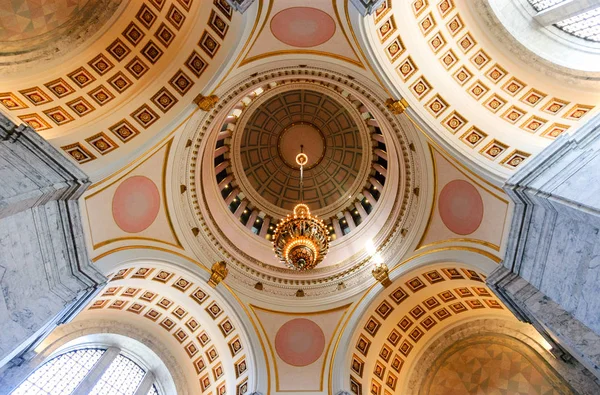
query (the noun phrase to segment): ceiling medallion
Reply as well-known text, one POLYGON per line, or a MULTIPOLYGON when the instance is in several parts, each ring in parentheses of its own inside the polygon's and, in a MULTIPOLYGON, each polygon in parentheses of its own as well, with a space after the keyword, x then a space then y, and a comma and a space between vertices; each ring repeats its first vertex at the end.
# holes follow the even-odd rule
POLYGON ((312 269, 324 259, 329 248, 330 237, 326 226, 322 221, 311 214, 307 205, 302 203, 303 197, 303 174, 304 166, 308 161, 308 156, 303 153, 303 147, 301 144, 301 152, 296 157, 296 162, 300 167, 300 197, 301 202, 294 207, 293 215, 289 214, 277 224, 273 237, 273 248, 280 261, 292 270, 304 271, 312 269))

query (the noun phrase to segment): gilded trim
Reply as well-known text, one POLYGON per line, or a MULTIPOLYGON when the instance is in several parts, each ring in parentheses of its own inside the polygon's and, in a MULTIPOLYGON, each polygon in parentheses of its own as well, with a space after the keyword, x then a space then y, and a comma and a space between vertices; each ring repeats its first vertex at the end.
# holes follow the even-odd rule
MULTIPOLYGON (((268 2, 268 7, 267 9, 265 18, 258 32, 248 50, 248 53, 251 52, 258 39, 262 33, 269 19, 274 2, 274 1, 267 0, 268 2)), ((264 0, 258 0, 260 1, 259 6, 261 7, 259 11, 263 10, 262 9, 262 2, 264 0)), ((245 64, 245 59, 237 66, 240 67, 245 64)), ((260 12, 256 16, 260 17, 260 12)), ((257 18, 257 23, 258 21, 259 18, 257 18)))
MULTIPOLYGON (((231 287, 229 287, 224 281, 220 283, 230 292, 230 293, 237 301, 244 311, 246 315, 249 319, 259 340, 265 361, 267 374, 267 395, 271 394, 271 383, 270 366, 267 353, 262 337, 259 332, 258 328, 252 315, 248 309, 245 303, 243 303, 239 297, 231 287)), ((252 309, 252 305, 249 305, 253 313, 256 314, 252 309)), ((261 326, 260 321, 257 316, 256 318, 261 326)))
POLYGON ((234 69, 238 67, 238 63, 245 52, 255 32, 259 22, 258 16, 261 14, 263 6, 263 0, 259 0, 259 4, 258 8, 257 17, 254 24, 252 29, 242 49, 236 58, 234 62, 227 72, 212 91, 209 96, 215 93, 215 92, 223 83, 234 69))
POLYGON ((142 245, 130 245, 126 246, 118 247, 117 248, 107 251, 95 257, 91 258, 91 261, 95 263, 96 262, 105 257, 114 253, 126 250, 137 249, 142 249, 153 250, 170 253, 182 258, 190 262, 204 270, 208 273, 211 273, 211 270, 198 261, 195 260, 179 252, 159 247, 154 246, 142 245))
MULTIPOLYGON (((183 249, 172 222, 167 202, 167 183, 166 174, 170 151, 173 140, 169 139, 164 146, 165 149, 163 161, 162 182, 163 206, 168 225, 172 235, 176 242, 176 244, 157 239, 137 236, 128 236, 109 239, 93 245, 92 249, 95 250, 114 242, 129 240, 144 240, 166 244, 178 248, 183 249)), ((89 215, 87 201, 91 197, 95 196, 104 191, 130 174, 141 166, 155 154, 159 152, 159 149, 151 155, 146 157, 134 167, 109 184, 85 197, 85 204, 86 214, 88 218, 88 223, 90 230, 90 237, 93 238, 91 223, 89 219, 89 215)))
POLYGON ((374 287, 378 286, 380 283, 376 282, 372 285, 365 291, 360 299, 354 303, 354 307, 350 310, 347 316, 346 320, 338 334, 334 347, 331 360, 329 372, 329 394, 333 394, 333 369, 335 360, 335 356, 337 352, 337 349, 341 340, 342 336, 346 329, 357 308, 358 308, 366 297, 370 294, 374 287))
POLYGON ((373 76, 376 78, 380 86, 384 89, 388 96, 392 97, 394 96, 389 90, 384 82, 380 79, 379 75, 373 68, 365 54, 362 49, 358 41, 350 20, 348 9, 348 0, 344 0, 344 4, 346 20, 347 23, 350 28, 350 31, 354 40, 354 42, 359 50, 360 54, 362 55, 363 59, 366 59, 366 63, 373 76))
MULTIPOLYGON (((349 39, 347 34, 342 23, 338 10, 337 5, 337 0, 332 0, 332 7, 333 7, 336 19, 340 27, 340 29, 346 41, 350 47, 356 58, 359 59, 360 66, 362 69, 366 69, 364 65, 360 61, 360 56, 358 56, 358 55, 349 39)), ((347 3, 345 3, 345 9, 347 12, 347 3)), ((349 22, 348 25, 351 29, 351 25, 349 22)), ((359 44, 357 46, 360 48, 359 44)), ((356 44, 356 39, 355 42, 356 44)))
POLYGON ((144 237, 136 236, 126 236, 124 237, 120 237, 109 239, 93 245, 93 250, 95 250, 105 246, 112 243, 129 240, 146 241, 155 242, 168 245, 174 247, 182 249, 182 245, 175 244, 161 240, 153 238, 144 237))
MULTIPOLYGON (((329 52, 314 50, 303 49, 285 50, 281 50, 263 53, 243 60, 238 67, 240 67, 255 61, 274 56, 283 55, 296 55, 300 54, 326 56, 342 61, 350 63, 362 69, 365 69, 365 67, 348 37, 341 21, 337 7, 336 0, 332 0, 332 5, 340 30, 351 50, 358 60, 356 60, 343 56, 329 52)), ((271 19, 271 14, 274 1, 270 1, 265 19, 259 31, 251 45, 247 53, 251 52, 267 24, 271 19)), ((262 1, 259 5, 262 6, 262 1)))
POLYGON ((500 251, 500 247, 493 243, 478 239, 466 238, 450 238, 446 239, 437 241, 423 245, 421 245, 415 250, 418 251, 430 247, 446 243, 472 243, 479 244, 492 249, 496 251, 500 251))
POLYGON ((337 312, 343 310, 344 312, 338 321, 332 333, 327 346, 322 356, 323 360, 321 371, 320 386, 319 391, 323 391, 324 386, 325 372, 330 348, 344 318, 347 314, 351 304, 348 304, 338 307, 332 309, 315 312, 288 312, 272 310, 250 304, 249 306, 256 316, 263 333, 265 335, 271 356, 274 362, 274 366, 277 392, 290 392, 294 393, 305 392, 314 393, 316 390, 280 390, 279 377, 277 366, 277 361, 273 347, 262 324, 260 319, 256 313, 256 310, 287 316, 307 316, 320 315, 337 312))
POLYGON ((432 145, 428 143, 428 147, 429 153, 431 157, 433 170, 433 200, 431 206, 429 215, 426 226, 417 245, 417 250, 421 248, 421 245, 427 234, 429 230, 431 224, 433 220, 433 216, 437 199, 437 163, 435 159, 435 154, 434 154, 432 145))
POLYGON ((405 260, 395 265, 390 271, 391 272, 409 262, 422 256, 439 252, 448 251, 454 251, 456 250, 461 251, 465 251, 474 252, 482 255, 488 258, 497 263, 501 263, 502 259, 495 255, 484 250, 472 247, 460 246, 449 246, 441 248, 429 250, 413 255, 405 260))
MULTIPOLYGON (((412 117, 406 111, 404 114, 410 121, 421 133, 426 138, 429 145, 433 146, 435 150, 451 162, 454 162, 451 160, 447 157, 453 158, 453 156, 448 154, 448 152, 444 149, 428 135, 412 117)), ((469 169, 459 161, 455 162, 467 172, 471 174, 470 176, 455 166, 458 170, 466 176, 472 179, 474 177, 478 179, 482 182, 486 184, 493 189, 505 195, 505 193, 503 189, 493 184, 474 172, 469 169)), ((506 203, 509 202, 486 188, 480 185, 483 189, 495 196, 498 199, 506 203)))
MULTIPOLYGON (((436 241, 423 245, 423 241, 429 232, 438 198, 438 179, 437 175, 438 165, 435 156, 436 152, 449 162, 454 168, 481 188, 497 199, 508 205, 508 201, 501 198, 456 166, 453 161, 449 159, 441 152, 436 149, 428 142, 428 146, 432 160, 434 189, 433 192, 433 200, 428 220, 424 231, 415 250, 418 251, 428 247, 449 242, 468 242, 482 245, 500 252, 500 246, 484 240, 469 238, 452 238, 436 241)), ((502 234, 504 234, 504 228, 506 221, 507 212, 506 210, 503 221, 504 224, 502 234)), ((485 181, 481 177, 480 180, 485 181)), ((472 174, 476 176, 473 172, 472 174)))
MULTIPOLYGON (((124 171, 129 167, 133 165, 138 164, 130 170, 133 171, 149 158, 145 157, 151 152, 156 150, 164 144, 167 140, 172 139, 174 134, 178 131, 179 128, 188 122, 191 117, 197 112, 201 110, 199 108, 195 108, 193 112, 189 115, 181 122, 176 126, 174 127, 172 131, 154 145, 133 161, 127 164, 103 179, 91 185, 88 189, 88 191, 98 187, 111 179, 115 177, 120 173, 124 171)), ((88 195, 83 198, 87 199, 95 195, 98 192, 95 192, 88 195)))
POLYGON ((277 50, 279 51, 268 52, 264 53, 245 59, 240 63, 240 67, 249 63, 269 57, 283 55, 297 55, 301 54, 312 55, 326 56, 353 64, 361 68, 365 68, 364 67, 361 62, 333 53, 315 50, 277 50))

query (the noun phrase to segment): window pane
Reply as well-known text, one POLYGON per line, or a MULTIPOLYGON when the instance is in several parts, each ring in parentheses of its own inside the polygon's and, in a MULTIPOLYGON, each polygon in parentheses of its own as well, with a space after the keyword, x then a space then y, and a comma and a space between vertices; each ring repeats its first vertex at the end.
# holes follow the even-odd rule
POLYGON ((136 389, 143 379, 145 372, 141 367, 131 360, 123 355, 119 355, 112 363, 92 390, 89 395, 133 395, 136 389))
POLYGON ((159 395, 158 391, 155 385, 153 385, 147 395, 159 395))
POLYGON ((556 26, 569 33, 581 38, 592 41, 600 42, 600 8, 595 9, 557 23, 556 26))
POLYGON ((103 354, 105 350, 97 349, 84 349, 66 353, 56 357, 45 363, 27 378, 12 394, 17 395, 25 394, 30 395, 55 395, 70 394, 84 378, 103 354))
POLYGON ((561 3, 565 2, 567 0, 529 0, 529 3, 534 7, 536 11, 541 11, 549 8, 561 3))

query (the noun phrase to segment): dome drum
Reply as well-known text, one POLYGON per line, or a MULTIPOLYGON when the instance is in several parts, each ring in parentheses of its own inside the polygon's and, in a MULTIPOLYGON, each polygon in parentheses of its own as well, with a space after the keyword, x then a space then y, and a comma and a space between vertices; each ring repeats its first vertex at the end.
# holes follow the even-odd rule
MULTIPOLYGON (((222 87, 223 93, 214 92, 222 98, 214 110, 202 115, 198 128, 187 133, 195 149, 187 151, 183 144, 178 152, 189 157, 189 171, 194 175, 187 187, 198 230, 195 240, 189 239, 194 249, 203 255, 210 247, 201 247, 207 242, 218 251, 218 259, 231 263, 229 279, 252 293, 259 292, 265 296, 295 297, 299 287, 308 299, 318 296, 337 298, 348 292, 354 293, 368 284, 370 256, 364 246, 370 240, 394 251, 392 255, 397 257, 407 245, 402 239, 413 238, 410 224, 417 218, 415 197, 410 191, 421 184, 425 168, 416 165, 415 160, 423 154, 419 146, 409 149, 409 142, 418 141, 417 131, 407 123, 402 125, 366 86, 330 71, 323 74, 321 69, 309 68, 303 69, 280 69, 267 71, 237 85, 222 87), (274 255, 272 241, 278 220, 287 216, 299 201, 299 171, 284 164, 277 147, 279 133, 293 123, 307 125, 319 129, 325 139, 325 157, 313 168, 305 171, 305 204, 323 221, 331 238, 327 257, 313 270, 291 270, 274 255), (345 170, 358 172, 339 199, 321 205, 317 195, 310 200, 310 179, 333 158, 345 170), (268 165, 288 175, 280 184, 297 193, 289 195, 290 205, 277 205, 268 201, 259 190, 264 183, 256 174, 268 165), (272 104, 285 96, 306 102, 293 107, 313 117, 302 119, 297 112, 287 112, 287 123, 275 117, 286 113, 287 105, 272 104), (321 116, 316 117, 313 108, 325 109, 323 114, 345 114, 342 118, 333 118, 331 127, 338 133, 333 133, 321 116), (267 127, 279 127, 267 134, 267 127), (267 160, 261 161, 259 154, 263 154, 267 160), (261 110, 271 106, 269 112, 261 110), (254 287, 259 282, 260 290, 254 287)), ((297 148, 288 154, 290 163, 299 152, 297 148)), ((336 180, 325 172, 327 179, 343 183, 344 177, 336 180)))

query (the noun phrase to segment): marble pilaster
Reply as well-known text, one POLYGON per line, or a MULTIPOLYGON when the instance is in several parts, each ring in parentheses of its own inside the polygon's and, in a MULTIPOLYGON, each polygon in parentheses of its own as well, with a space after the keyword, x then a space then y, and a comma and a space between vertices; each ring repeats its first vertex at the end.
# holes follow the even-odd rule
POLYGON ((510 178, 504 188, 514 204, 514 213, 504 260, 501 266, 487 278, 488 283, 520 320, 533 324, 556 348, 555 352, 564 359, 575 358, 600 380, 600 129, 600 117, 596 116, 572 135, 563 135, 510 178))
POLYGON ((78 200, 89 185, 88 177, 84 173, 28 126, 22 125, 16 126, 0 113, 0 202, 0 295, 0 387, 4 375, 14 375, 8 371, 25 365, 31 357, 33 348, 58 325, 69 321, 84 307, 107 280, 91 265, 86 249, 78 200))

